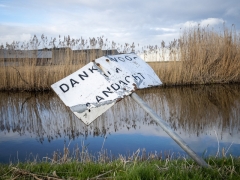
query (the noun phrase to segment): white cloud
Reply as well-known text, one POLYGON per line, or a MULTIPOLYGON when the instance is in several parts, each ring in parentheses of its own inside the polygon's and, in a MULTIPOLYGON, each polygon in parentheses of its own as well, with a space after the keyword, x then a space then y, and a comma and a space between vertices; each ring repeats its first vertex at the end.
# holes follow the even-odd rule
POLYGON ((177 30, 173 28, 161 28, 155 27, 157 28, 150 28, 157 31, 170 32, 176 32, 177 30))
POLYGON ((201 20, 200 25, 203 26, 209 26, 207 25, 211 26, 214 26, 219 24, 223 24, 225 21, 223 19, 215 18, 209 18, 207 19, 201 20))
POLYGON ((103 36, 118 43, 140 43, 140 45, 159 44, 163 40, 168 42, 179 36, 180 28, 196 26, 199 24, 203 26, 209 25, 214 26, 221 24, 225 21, 235 25, 239 29, 238 21, 234 19, 227 19, 231 15, 238 15, 238 9, 234 7, 238 1, 223 3, 223 0, 214 0, 210 2, 206 0, 197 3, 187 0, 180 1, 172 0, 164 0, 160 2, 151 0, 147 2, 134 0, 130 2, 126 0, 122 1, 103 0, 103 1, 72 0, 66 1, 62 0, 58 0, 35 2, 27 0, 23 3, 22 4, 15 0, 11 1, 5 1, 1 5, 9 7, 0 12, 0 43, 5 43, 5 41, 12 41, 13 34, 19 40, 22 34, 40 35, 44 34, 50 37, 54 37, 68 35, 75 38, 86 38, 103 36))
POLYGON ((31 34, 26 34, 22 33, 24 34, 20 34, 8 35, 0 36, 2 43, 6 42, 11 43, 14 41, 19 41, 23 42, 25 41, 29 41, 32 36, 31 34))
POLYGON ((187 27, 193 27, 199 25, 200 23, 193 21, 188 21, 182 24, 180 24, 180 26, 187 27))
POLYGON ((188 21, 184 23, 177 25, 184 28, 194 27, 199 25, 200 26, 204 26, 202 27, 209 26, 215 26, 221 24, 223 24, 225 21, 223 19, 219 18, 206 18, 208 19, 204 19, 200 21, 188 21))

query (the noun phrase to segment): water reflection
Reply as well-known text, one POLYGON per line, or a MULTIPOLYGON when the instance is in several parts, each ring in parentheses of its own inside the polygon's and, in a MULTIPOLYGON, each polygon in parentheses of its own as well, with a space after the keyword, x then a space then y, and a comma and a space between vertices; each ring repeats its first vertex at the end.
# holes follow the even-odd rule
MULTIPOLYGON (((95 137, 101 136, 104 137, 111 134, 131 134, 136 133, 159 136, 167 136, 145 112, 129 97, 119 102, 98 118, 91 125, 87 126, 78 119, 73 114, 61 101, 53 92, 43 92, 39 93, 23 92, 0 92, 0 134, 5 134, 0 136, 0 143, 13 133, 19 136, 30 136, 36 138, 38 142, 42 143, 46 140, 50 142, 54 140, 63 138, 74 139, 81 137, 87 138, 88 136, 95 137)), ((240 143, 238 135, 240 128, 240 85, 207 85, 203 86, 179 87, 169 87, 153 88, 136 92, 141 97, 175 130, 184 138, 218 134, 219 139, 224 139, 228 142, 240 143)))
POLYGON ((146 123, 148 118, 128 99, 121 102, 101 116, 89 126, 87 126, 78 119, 73 114, 61 101, 53 92, 45 93, 37 93, 37 94, 28 92, 16 93, 7 93, 1 92, 1 105, 1 118, 0 122, 1 130, 6 133, 14 132, 18 132, 19 135, 23 135, 27 132, 36 137, 41 143, 46 136, 49 142, 50 141, 57 137, 67 136, 71 139, 76 137, 83 136, 87 137, 88 135, 99 136, 104 136, 112 131, 117 131, 126 126, 126 128, 136 128, 137 126, 136 121, 146 123), (138 111, 141 113, 136 113, 138 111))
POLYGON ((240 126, 240 122, 238 117, 240 117, 240 85, 212 85, 210 86, 203 86, 181 87, 176 88, 156 89, 152 89, 145 93, 146 94, 142 93, 142 97, 163 117, 163 119, 167 120, 175 130, 181 130, 189 134, 196 134, 196 135, 209 133, 213 128, 217 129, 220 132, 228 132, 230 135, 234 133, 238 133, 240 126))

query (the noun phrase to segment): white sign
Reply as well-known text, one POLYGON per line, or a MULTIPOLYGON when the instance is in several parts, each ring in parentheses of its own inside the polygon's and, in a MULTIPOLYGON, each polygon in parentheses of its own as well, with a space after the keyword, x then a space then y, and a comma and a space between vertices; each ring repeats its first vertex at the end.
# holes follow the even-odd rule
POLYGON ((88 125, 108 109, 112 106, 120 99, 124 98, 124 96, 129 95, 136 89, 139 88, 139 89, 146 88, 152 86, 157 86, 162 84, 158 77, 151 68, 148 64, 147 64, 135 54, 122 54, 120 55, 108 56, 104 56, 95 60, 72 74, 57 82, 51 86, 65 104, 65 105, 69 107, 74 114, 86 124, 88 125))
POLYGON ((136 55, 134 54, 119 54, 121 55, 105 56, 104 56, 95 60, 96 65, 103 71, 104 75, 111 83, 115 83, 121 85, 125 88, 129 90, 134 90, 135 85, 137 89, 141 89, 146 88, 153 86, 158 86, 162 84, 162 83, 151 67, 144 61, 136 55))

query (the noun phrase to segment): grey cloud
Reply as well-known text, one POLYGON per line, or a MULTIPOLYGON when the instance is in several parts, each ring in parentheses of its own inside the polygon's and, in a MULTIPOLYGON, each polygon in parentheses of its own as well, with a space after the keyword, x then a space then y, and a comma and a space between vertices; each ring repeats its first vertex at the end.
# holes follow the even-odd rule
MULTIPOLYGON (((95 37, 103 35, 108 38, 121 43, 128 42, 140 42, 144 44, 157 43, 162 39, 170 41, 178 35, 180 28, 184 28, 189 22, 206 24, 211 23, 220 26, 223 21, 228 25, 235 24, 237 29, 240 29, 239 18, 239 13, 240 1, 236 0, 229 1, 221 0, 203 0, 199 1, 183 0, 167 0, 159 1, 151 0, 147 1, 143 0, 121 1, 105 0, 99 1, 95 0, 91 1, 85 0, 71 0, 67 1, 61 0, 43 1, 32 1, 28 0, 24 3, 16 1, 4 1, 3 5, 14 11, 17 21, 15 22, 11 19, 9 23, 1 23, 1 36, 5 36, 13 34, 17 35, 26 34, 44 34, 55 37, 59 35, 70 35, 74 37, 95 37), (24 16, 17 12, 24 12, 24 16), (22 17, 28 17, 26 20, 22 17), (9 25, 11 22, 11 28, 9 25)), ((4 22, 0 16, 0 22, 4 22)), ((5 11, 0 13, 9 13, 5 11)))

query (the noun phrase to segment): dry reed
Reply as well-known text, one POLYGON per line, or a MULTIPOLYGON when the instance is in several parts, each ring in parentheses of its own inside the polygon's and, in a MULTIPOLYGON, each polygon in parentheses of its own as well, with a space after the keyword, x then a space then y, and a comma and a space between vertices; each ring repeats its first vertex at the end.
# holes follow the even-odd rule
POLYGON ((197 27, 184 30, 178 40, 173 40, 167 47, 163 41, 160 46, 151 46, 143 47, 141 51, 136 49, 134 43, 130 44, 127 43, 123 46, 114 42, 110 42, 102 37, 94 38, 89 38, 89 40, 79 39, 73 39, 68 36, 58 40, 55 37, 48 41, 47 37, 42 35, 40 40, 35 36, 28 41, 23 43, 17 42, 0 46, 0 76, 2 77, 0 83, 0 90, 50 90, 50 85, 75 71, 83 66, 87 63, 103 55, 115 53, 112 49, 115 49, 122 53, 134 52, 144 57, 144 59, 153 61, 148 63, 155 71, 166 86, 171 85, 200 84, 240 82, 240 35, 235 31, 233 26, 231 30, 224 27, 222 31, 218 32, 213 29, 197 27), (42 54, 52 52, 52 58, 44 58, 44 57, 21 55, 27 52, 33 54, 37 54, 39 49, 41 49, 42 54), (14 57, 15 54, 20 54, 21 58, 14 57))
POLYGON ((173 61, 170 63, 159 63, 158 66, 152 65, 155 70, 159 76, 166 85, 198 84, 225 83, 240 82, 240 35, 234 30, 233 26, 231 30, 224 28, 222 32, 217 32, 212 29, 207 28, 203 28, 198 27, 184 30, 179 39, 174 41, 170 43, 169 48, 169 59, 173 61))

